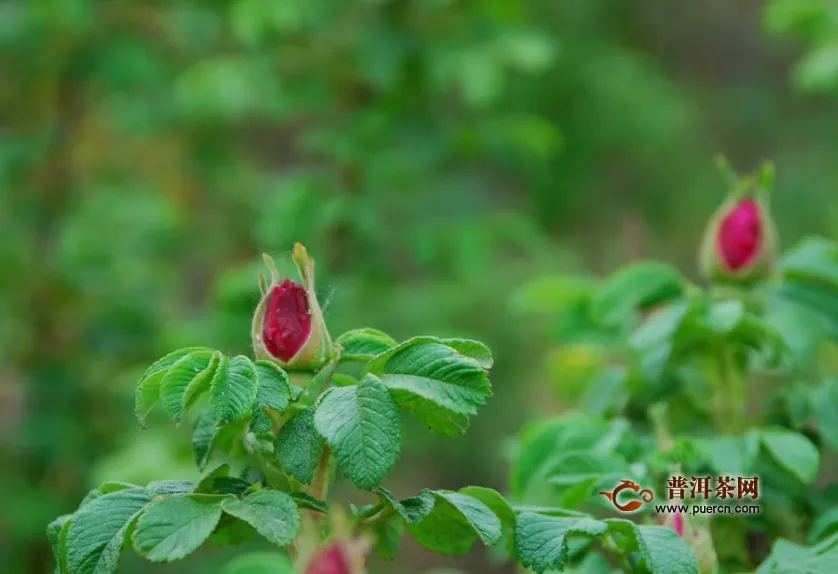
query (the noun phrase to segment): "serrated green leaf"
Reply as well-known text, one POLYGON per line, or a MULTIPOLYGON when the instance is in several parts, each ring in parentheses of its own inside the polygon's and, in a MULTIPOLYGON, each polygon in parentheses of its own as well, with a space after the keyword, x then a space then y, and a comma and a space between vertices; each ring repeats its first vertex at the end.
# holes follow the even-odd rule
POLYGON ((116 571, 127 530, 149 503, 151 498, 145 489, 136 488, 122 490, 103 495, 81 508, 70 522, 66 540, 67 556, 67 571, 73 574, 112 574, 116 571))
POLYGON ((255 366, 248 358, 241 354, 226 361, 222 358, 210 385, 211 405, 219 424, 226 425, 240 421, 251 415, 257 399, 258 391, 255 366))
POLYGON ((489 370, 493 365, 493 358, 490 349, 484 344, 478 341, 468 339, 452 338, 439 339, 444 344, 455 349, 459 353, 464 356, 471 358, 477 361, 485 370, 489 370))
POLYGON ((516 522, 516 515, 509 503, 500 493, 490 488, 474 486, 469 486, 458 490, 463 494, 479 500, 484 504, 500 519, 504 529, 514 530, 516 522))
POLYGON ((216 419, 215 415, 209 407, 198 418, 193 429, 192 446, 196 464, 200 470, 204 470, 209 462, 212 453, 213 447, 219 428, 216 424, 216 419))
POLYGON ((288 474, 303 484, 310 484, 322 452, 322 439, 315 429, 314 420, 314 407, 308 407, 287 421, 279 431, 275 444, 275 454, 277 462, 281 465, 288 474))
POLYGON ((215 351, 208 366, 197 376, 191 381, 184 391, 183 395, 182 406, 184 411, 192 408, 202 394, 209 389, 213 376, 221 360, 223 354, 218 351, 215 351))
POLYGON ((399 555, 404 531, 404 524, 398 516, 393 516, 388 519, 383 521, 378 521, 373 524, 373 531, 375 538, 374 550, 383 560, 393 560, 399 555))
POLYGON ((434 508, 435 498, 432 492, 428 490, 423 491, 420 495, 413 497, 406 498, 399 502, 392 493, 387 489, 383 487, 379 487, 373 490, 386 504, 390 505, 403 520, 409 524, 414 524, 418 523, 427 516, 434 508))
POLYGON ((335 343, 342 348, 340 356, 340 361, 367 361, 397 345, 397 342, 384 332, 376 329, 368 328, 362 328, 346 332, 337 338, 335 343))
POLYGON ((779 465, 792 475, 798 478, 803 484, 810 485, 816 478, 820 462, 820 456, 817 447, 804 435, 780 428, 762 429, 760 434, 762 444, 779 465))
POLYGON ((170 562, 184 558, 201 546, 214 530, 221 516, 221 504, 225 497, 211 495, 191 494, 189 495, 168 497, 156 501, 149 505, 138 521, 132 537, 133 545, 138 554, 153 562, 170 562))
POLYGON ((250 428, 255 434, 267 434, 272 432, 273 422, 264 409, 269 409, 284 413, 291 399, 290 379, 286 372, 272 362, 261 360, 254 362, 258 384, 258 391, 256 404, 250 428))
POLYGON ((525 567, 529 567, 539 574, 548 569, 555 570, 562 570, 567 560, 568 552, 568 535, 600 536, 608 530, 607 524, 589 517, 581 518, 568 518, 548 516, 525 511, 518 516, 515 534, 515 549, 518 559, 525 567))
POLYGON ((225 512, 247 522, 269 541, 280 546, 286 545, 293 541, 299 531, 300 519, 296 504, 293 498, 286 493, 274 490, 262 490, 251 494, 241 500, 227 499, 222 503, 222 507, 225 512))
POLYGON ((223 568, 222 574, 292 574, 293 570, 293 565, 288 558, 282 554, 271 552, 253 552, 236 557, 223 568))
POLYGON ((465 356, 436 338, 420 337, 405 342, 372 360, 367 366, 367 372, 378 375, 398 405, 413 413, 418 419, 440 434, 453 437, 462 433, 468 428, 469 420, 493 393, 485 371, 477 360, 465 356))
POLYGON ((432 512, 416 524, 408 524, 407 527, 413 538, 427 549, 445 555, 458 557, 468 553, 476 540, 481 539, 488 547, 495 544, 502 538, 502 525, 500 519, 482 502, 470 496, 461 493, 449 491, 434 491, 432 493, 436 500, 432 512))
POLYGON ((676 572, 686 574, 699 574, 696 558, 693 552, 684 540, 671 528, 665 526, 649 525, 638 525, 628 520, 616 519, 610 519, 605 521, 608 527, 609 534, 615 542, 618 548, 626 552, 638 552, 645 567, 652 574, 671 574, 676 572))
POLYGON ((160 400, 166 413, 176 422, 180 422, 187 399, 187 390, 191 393, 190 398, 195 397, 201 387, 206 388, 219 361, 219 353, 207 350, 193 352, 181 358, 167 370, 160 383, 160 400))
POLYGON ((616 327, 622 325, 638 310, 673 299, 681 295, 684 289, 684 280, 675 268, 662 263, 653 261, 642 261, 622 268, 605 280, 592 299, 591 310, 595 317, 606 326, 616 327))
POLYGON ((63 574, 66 570, 66 533, 69 528, 69 522, 74 515, 68 514, 59 517, 49 524, 46 531, 50 546, 57 565, 56 572, 63 574))
POLYGON ((319 500, 309 494, 302 492, 293 492, 289 494, 299 507, 304 508, 325 514, 328 514, 328 505, 325 501, 319 500))
POLYGON ((166 480, 162 481, 154 481, 148 484, 146 488, 152 496, 169 495, 181 495, 191 493, 194 491, 197 485, 193 482, 176 480, 166 480))
POLYGON ((373 375, 367 375, 357 386, 333 388, 324 394, 317 407, 314 420, 317 431, 333 449, 340 469, 358 488, 369 489, 375 487, 394 466, 401 452, 401 420, 399 408, 384 385, 373 375))
POLYGON ((175 351, 158 360, 149 367, 141 377, 136 390, 135 399, 135 412, 140 424, 144 425, 146 418, 160 398, 160 387, 162 379, 168 369, 184 356, 195 352, 212 350, 202 347, 191 347, 175 351))

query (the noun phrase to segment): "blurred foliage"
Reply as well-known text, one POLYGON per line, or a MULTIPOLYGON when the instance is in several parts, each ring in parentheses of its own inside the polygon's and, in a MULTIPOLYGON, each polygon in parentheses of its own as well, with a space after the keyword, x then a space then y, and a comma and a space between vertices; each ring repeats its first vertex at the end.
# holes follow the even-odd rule
MULTIPOLYGON (((302 240, 318 255, 322 297, 336 301, 328 322, 336 333, 357 323, 356 315, 398 337, 419 331, 480 337, 496 350, 495 397, 465 442, 434 439, 406 445, 406 459, 440 487, 456 488, 470 480, 501 485, 505 471, 497 456, 499 439, 520 427, 526 401, 542 410, 556 409, 538 385, 543 373, 530 366, 546 345, 539 323, 508 312, 508 296, 522 279, 547 272, 608 271, 625 259, 647 254, 691 267, 700 228, 719 194, 710 155, 723 150, 739 166, 770 156, 778 163, 777 219, 789 242, 804 233, 834 229, 838 214, 832 183, 838 177, 832 123, 837 103, 790 97, 785 68, 798 51, 763 39, 757 3, 627 3, 611 0, 567 3, 497 0, 310 0, 260 1, 4 0, 0 5, 0 326, 0 461, 8 470, 0 479, 6 510, 0 518, 0 562, 10 574, 47 571, 51 559, 43 529, 48 520, 71 509, 102 476, 142 481, 158 473, 144 460, 165 466, 169 478, 189 456, 186 438, 167 430, 168 441, 139 438, 130 414, 134 382, 146 363, 174 347, 198 343, 237 353, 249 343, 240 336, 258 297, 254 273, 260 250, 277 253, 302 240)), ((219 562, 201 554, 176 566, 178 572, 209 571, 219 562)), ((406 494, 415 482, 408 470, 401 478, 406 494)), ((126 560, 125 572, 140 572, 143 566, 126 560)), ((417 554, 417 568, 438 566, 417 554)), ((490 569, 476 556, 472 571, 490 569)), ((828 4, 799 0, 786 6, 828 4)))

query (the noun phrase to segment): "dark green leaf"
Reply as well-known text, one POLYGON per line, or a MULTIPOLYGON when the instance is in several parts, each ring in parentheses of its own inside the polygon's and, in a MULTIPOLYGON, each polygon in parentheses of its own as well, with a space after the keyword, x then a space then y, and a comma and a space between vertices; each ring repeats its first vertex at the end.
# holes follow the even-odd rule
POLYGON ((434 508, 435 498, 432 492, 428 490, 423 491, 420 495, 399 501, 395 497, 389 490, 383 487, 379 487, 372 491, 379 495, 384 502, 392 507, 401 518, 408 524, 416 524, 426 517, 434 508))
POLYGON ((408 529, 415 540, 431 551, 450 556, 462 556, 469 552, 475 541, 479 538, 487 545, 495 545, 502 537, 502 525, 500 519, 482 502, 468 495, 450 491, 433 491, 433 495, 436 499, 433 509, 430 514, 416 524, 407 524, 408 529))
POLYGON ((568 550, 568 535, 600 536, 609 529, 606 523, 589 518, 562 518, 527 512, 523 512, 518 518, 515 534, 515 549, 518 559, 524 566, 532 568, 536 573, 540 574, 547 570, 562 570, 567 562, 568 550))
POLYGON ((684 540, 671 528, 663 526, 649 525, 639 525, 627 520, 611 519, 605 521, 608 526, 609 535, 615 540, 617 547, 627 552, 638 552, 645 567, 653 574, 671 574, 676 572, 687 574, 699 574, 696 558, 693 552, 684 540))
POLYGON ((151 562, 169 562, 182 559, 200 547, 215 529, 221 515, 221 503, 224 497, 212 495, 196 494, 190 495, 166 497, 150 504, 137 523, 132 539, 135 550, 151 562))
POLYGON ((315 425, 319 433, 333 449, 340 469, 349 477, 358 488, 367 489, 374 488, 394 466, 399 456, 401 448, 401 421, 399 409, 387 389, 378 378, 367 374, 357 386, 333 388, 326 392, 319 402, 314 419, 315 425))
POLYGON ((310 484, 322 452, 322 439, 315 429, 314 420, 315 407, 308 407, 285 423, 278 434, 275 444, 275 455, 277 460, 287 473, 303 484, 310 484))
POLYGON ((211 405, 219 424, 225 425, 240 421, 252 414, 258 394, 258 387, 255 368, 253 364, 247 357, 240 355, 228 360, 222 358, 210 385, 211 405))
POLYGON ((251 494, 241 500, 233 499, 227 499, 222 502, 222 507, 225 512, 245 521, 255 528, 259 533, 271 542, 281 546, 289 544, 297 535, 300 525, 300 519, 296 503, 293 498, 286 493, 274 490, 262 490, 251 494))
POLYGON ((328 514, 328 504, 325 502, 317 499, 309 494, 302 492, 293 492, 289 494, 299 507, 304 508, 325 514, 328 514))
POLYGON ((820 457, 817 447, 804 435, 780 428, 762 429, 761 434, 762 444, 775 461, 789 473, 799 479, 803 484, 810 485, 816 478, 820 462, 820 457))

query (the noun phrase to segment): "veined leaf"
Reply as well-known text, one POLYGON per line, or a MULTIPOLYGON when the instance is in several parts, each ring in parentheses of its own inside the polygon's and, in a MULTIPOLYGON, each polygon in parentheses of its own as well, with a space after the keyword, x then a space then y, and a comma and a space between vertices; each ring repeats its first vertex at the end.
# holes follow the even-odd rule
POLYGON ((340 356, 340 361, 363 361, 365 362, 397 345, 397 342, 384 332, 376 329, 368 328, 362 328, 349 331, 341 335, 334 342, 342 348, 340 356))
POLYGON ((420 522, 433 510, 435 502, 435 498, 432 492, 428 490, 423 491, 420 495, 403 499, 402 501, 397 500, 393 494, 387 488, 379 487, 373 490, 386 504, 391 506, 404 521, 409 524, 415 524, 420 522))
POLYGON ((211 455, 214 442, 220 428, 216 424, 216 417, 209 407, 197 419, 193 430, 192 445, 196 464, 201 471, 207 466, 211 455))
POLYGON ((671 528, 665 526, 649 525, 638 525, 630 521, 621 519, 610 519, 606 521, 609 534, 619 549, 625 552, 638 552, 647 570, 653 574, 670 574, 674 573, 693 574, 700 574, 694 553, 684 540, 671 528))
POLYGON ((804 435, 780 428, 770 428, 761 430, 762 444, 779 465, 792 475, 798 478, 803 484, 810 485, 816 478, 820 462, 820 455, 816 446, 804 435))
POLYGON ((158 360, 147 369, 140 379, 135 394, 135 412, 141 425, 144 425, 146 417, 157 403, 160 397, 160 388, 161 382, 167 370, 179 360, 190 353, 202 351, 213 351, 203 347, 191 347, 175 351, 158 360))
POLYGON ((170 562, 184 558, 202 545, 216 527, 221 516, 221 503, 225 497, 213 495, 192 494, 188 495, 165 497, 150 504, 137 523, 132 539, 135 550, 141 555, 153 562, 170 562))
POLYGON ((314 472, 322 452, 322 439, 315 429, 314 420, 314 407, 309 407, 297 414, 283 425, 278 434, 275 444, 275 455, 278 462, 289 475, 304 484, 310 484, 313 478, 314 472))
POLYGON ((468 426, 470 416, 475 414, 491 395, 491 386, 484 368, 478 360, 463 355, 454 348, 433 337, 419 337, 407 341, 373 359, 367 366, 366 371, 379 376, 398 405, 408 410, 432 429, 446 436, 455 436, 464 432, 468 426))
POLYGON ((221 503, 224 512, 243 520, 255 528, 258 532, 272 543, 282 546, 289 544, 297 535, 300 525, 300 519, 296 503, 293 498, 286 493, 274 490, 260 490, 240 500, 234 499, 228 499, 221 503))
POLYGON ((480 500, 462 493, 449 491, 433 491, 432 493, 436 500, 432 511, 417 524, 407 524, 408 529, 414 539, 428 549, 441 554, 458 557, 467 554, 478 537, 488 546, 496 544, 502 538, 502 525, 500 519, 480 500))
POLYGON ((168 369, 160 383, 160 400, 165 410, 173 420, 180 422, 185 405, 194 401, 202 390, 206 389, 219 362, 220 353, 206 350, 191 353, 183 357, 168 369))
POLYGON ((252 414, 257 399, 258 391, 255 366, 247 357, 240 355, 225 361, 223 358, 219 364, 210 386, 211 405, 219 424, 225 425, 240 421, 252 414))
POLYGON ((548 516, 525 511, 518 518, 515 534, 515 551, 519 560, 525 567, 529 567, 539 574, 547 570, 562 570, 566 563, 569 550, 567 536, 572 535, 598 536, 606 532, 608 528, 605 523, 588 517, 582 518, 569 518, 548 516))
POLYGON ((69 528, 69 522, 73 515, 69 514, 58 517, 47 526, 47 536, 57 565, 56 572, 63 574, 66 570, 66 533, 69 528))
POLYGON ((315 427, 319 433, 334 450, 339 468, 349 477, 358 488, 367 489, 375 487, 394 466, 401 452, 401 419, 399 409, 387 389, 376 376, 367 374, 357 386, 333 388, 326 392, 319 402, 314 418, 315 427))
POLYGON ((73 574, 111 574, 116 572, 120 554, 128 528, 152 500, 145 489, 133 488, 105 494, 90 502, 79 510, 70 522, 66 540, 67 558, 67 571, 73 574))
POLYGON ((254 362, 258 386, 257 398, 251 428, 254 433, 265 434, 272 432, 273 423, 264 409, 268 408, 282 413, 287 409, 291 396, 290 379, 286 372, 272 362, 262 360, 254 362))

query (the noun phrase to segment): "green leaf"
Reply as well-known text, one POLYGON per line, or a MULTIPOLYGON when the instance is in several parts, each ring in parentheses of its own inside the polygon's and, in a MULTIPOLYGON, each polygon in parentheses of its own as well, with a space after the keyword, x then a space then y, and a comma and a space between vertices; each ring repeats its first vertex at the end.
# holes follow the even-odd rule
POLYGON ((756 574, 819 574, 833 571, 835 565, 838 561, 838 533, 811 547, 804 547, 784 539, 780 539, 775 542, 770 555, 756 571, 756 574))
POLYGON ((197 351, 183 357, 168 369, 160 384, 160 400, 166 412, 173 420, 180 422, 185 405, 192 402, 208 386, 220 358, 220 352, 206 351, 197 351))
POLYGON ((808 540, 811 545, 826 537, 835 534, 838 530, 838 507, 833 507, 820 514, 812 523, 809 531, 808 540))
POLYGON ((258 387, 255 367, 249 359, 241 354, 228 360, 222 359, 212 380, 210 388, 211 400, 211 405, 219 424, 224 425, 240 421, 252 414, 258 394, 258 387))
POLYGON ((286 493, 274 490, 261 490, 249 495, 242 500, 227 499, 221 503, 224 512, 243 520, 252 526, 263 536, 272 543, 282 546, 289 544, 297 535, 300 525, 300 517, 294 499, 286 493))
POLYGON ((184 558, 201 546, 214 530, 221 516, 221 508, 222 496, 198 494, 168 497, 153 502, 142 515, 137 524, 132 539, 135 550, 151 562, 170 562, 184 558))
POLYGON ((833 448, 838 448, 838 379, 832 378, 827 378, 822 383, 815 391, 814 405, 817 428, 824 441, 833 448))
POLYGON ((303 484, 310 484, 322 452, 322 439, 315 429, 314 420, 315 407, 308 407, 296 415, 283 425, 278 434, 275 444, 275 455, 278 462, 288 474, 303 484))
POLYGON ((47 535, 57 566, 57 572, 62 573, 66 571, 66 534, 69 527, 69 522, 73 515, 69 514, 58 517, 47 526, 47 535))
POLYGON ((453 437, 466 431, 469 423, 469 417, 477 413, 477 408, 483 405, 492 393, 487 374, 478 360, 462 355, 459 351, 435 338, 421 337, 409 340, 372 360, 367 366, 366 371, 378 375, 390 391, 397 404, 411 412, 421 421, 440 434, 453 437))
POLYGON ((272 552, 252 552, 234 558, 222 569, 222 574, 292 574, 293 570, 293 566, 288 557, 278 553, 272 552))
POLYGON ((670 574, 675 573, 700 574, 694 553, 687 544, 672 528, 654 525, 638 525, 628 520, 616 519, 605 520, 608 526, 609 535, 614 539, 617 547, 627 552, 638 552, 645 567, 653 574, 670 574))
POLYGON ((729 333, 737 327, 739 323, 745 315, 745 307, 742 301, 736 300, 729 300, 715 302, 711 304, 703 321, 711 331, 721 334, 729 333))
POLYGON ((304 508, 325 514, 328 514, 328 504, 324 501, 318 499, 304 492, 293 492, 289 494, 299 507, 304 508))
POLYGON ((70 522, 66 540, 67 558, 67 571, 73 574, 111 574, 116 572, 126 533, 134 521, 150 502, 150 495, 145 489, 133 488, 105 494, 90 502, 79 510, 70 522))
POLYGON ((540 574, 547 570, 562 570, 566 564, 568 553, 568 535, 600 536, 608 530, 608 524, 589 518, 567 518, 547 516, 530 512, 524 512, 518 516, 515 534, 515 551, 520 562, 526 567, 532 568, 536 573, 540 574))
POLYGON ((365 362, 397 345, 397 342, 384 332, 376 329, 368 328, 361 328, 344 333, 336 339, 335 343, 342 348, 340 356, 340 361, 361 361, 365 362))
POLYGON ((796 477, 804 484, 809 485, 813 483, 817 475, 820 462, 820 456, 817 447, 804 435, 780 428, 762 429, 761 434, 762 444, 775 461, 790 474, 796 477))
POLYGON ((271 409, 283 413, 287 409, 291 396, 290 379, 286 372, 272 362, 262 360, 254 362, 258 384, 258 391, 251 429, 255 434, 270 433, 273 427, 271 419, 263 409, 271 409))
POLYGON ((393 560, 399 555, 404 531, 404 524, 398 516, 393 516, 386 520, 374 522, 372 530, 375 536, 374 550, 379 556, 385 560, 393 560))
POLYGON ((469 486, 458 490, 463 494, 479 500, 484 504, 500 519, 504 529, 510 529, 514 530, 516 523, 516 515, 509 503, 501 494, 494 490, 489 488, 473 486, 469 486))
POLYGON ((193 431, 192 444, 194 456, 196 464, 200 470, 204 470, 210 460, 215 440, 219 432, 219 428, 216 424, 216 419, 215 415, 209 407, 197 418, 193 431))
POLYGON ((383 487, 379 487, 373 490, 385 503, 392 507, 401 518, 408 524, 414 524, 418 523, 426 517, 433 510, 435 502, 435 498, 432 492, 428 490, 423 491, 420 495, 413 497, 406 498, 399 502, 392 493, 387 489, 383 487))
POLYGON ((782 268, 784 281, 805 281, 838 289, 838 243, 822 237, 813 236, 804 239, 783 255, 782 268))
POLYGON ((471 358, 477 361, 485 370, 489 370, 493 365, 493 358, 490 349, 485 345, 478 341, 468 339, 452 338, 448 338, 439 340, 444 344, 455 349, 459 353, 464 356, 471 358))
POLYGON ((458 557, 467 554, 478 537, 488 546, 496 544, 502 538, 502 525, 500 519, 481 501, 465 494, 451 491, 434 491, 432 493, 436 500, 432 512, 416 524, 408 524, 407 526, 413 538, 427 549, 445 555, 458 557))
POLYGON ((684 289, 684 280, 675 268, 662 263, 651 261, 643 261, 622 268, 605 280, 592 300, 592 313, 606 326, 619 326, 625 323, 637 310, 670 300, 682 294, 684 289))
POLYGON ((136 390, 135 399, 135 412, 140 424, 144 426, 146 418, 160 398, 160 390, 161 382, 167 370, 183 357, 194 352, 205 351, 213 352, 205 347, 191 347, 175 351, 163 357, 151 365, 141 377, 136 390))
MULTIPOLYGON (((209 389, 213 376, 223 356, 221 352, 215 350, 210 363, 204 371, 203 371, 191 381, 184 391, 182 405, 184 411, 192 408, 202 394, 209 389)), ((165 385, 165 380, 160 384, 165 385)))
POLYGON ((393 467, 398 459, 401 449, 401 419, 399 409, 387 389, 378 378, 367 374, 357 386, 334 388, 327 391, 320 400, 314 418, 315 427, 319 433, 334 450, 339 468, 358 488, 370 489, 376 486, 393 467))
POLYGON ((165 480, 163 481, 154 481, 148 484, 146 488, 152 496, 169 495, 180 495, 192 493, 195 489, 197 485, 195 483, 187 481, 171 480, 165 480))

